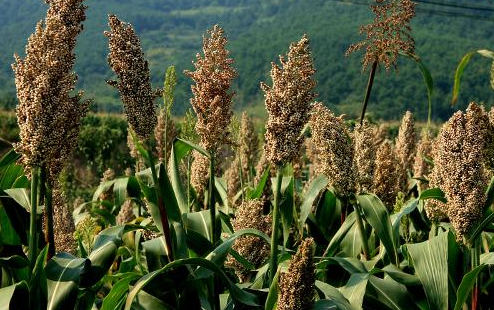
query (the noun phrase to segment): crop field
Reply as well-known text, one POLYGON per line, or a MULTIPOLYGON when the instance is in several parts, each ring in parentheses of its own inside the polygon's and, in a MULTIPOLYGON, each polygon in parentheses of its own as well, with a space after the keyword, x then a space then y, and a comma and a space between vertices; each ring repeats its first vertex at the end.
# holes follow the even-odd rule
MULTIPOLYGON (((108 64, 115 76, 105 82, 120 96, 123 114, 97 114, 78 86, 75 70, 77 37, 83 32, 87 9, 84 0, 49 0, 45 16, 27 40, 24 55, 16 55, 12 66, 16 92, 15 109, 0 110, 0 309, 76 310, 196 310, 264 309, 269 310, 411 310, 494 310, 494 107, 472 100, 465 109, 457 107, 469 63, 488 61, 490 75, 481 73, 489 91, 494 90, 494 52, 484 48, 469 52, 457 60, 450 105, 457 109, 445 122, 434 119, 434 74, 417 54, 411 25, 418 5, 410 0, 374 0, 369 7, 375 19, 360 26, 361 41, 347 47, 347 57, 361 56, 362 73, 367 81, 357 113, 340 114, 318 99, 315 58, 309 34, 305 34, 279 52, 258 91, 264 99, 263 112, 235 109, 237 62, 229 51, 228 30, 214 24, 203 34, 201 51, 192 60, 193 68, 182 73, 192 84, 189 94, 191 108, 182 115, 174 115, 179 74, 175 66, 168 66, 161 88, 155 90, 137 28, 110 13, 107 22, 108 64), (410 111, 401 110, 398 121, 376 119, 372 93, 380 84, 379 71, 393 76, 404 61, 421 73, 425 103, 419 117, 410 111)), ((194 7, 171 14, 181 17, 230 11, 220 0, 206 10, 194 7)), ((234 14, 251 8, 232 5, 234 14)), ((197 40, 195 32, 188 40, 197 40)))

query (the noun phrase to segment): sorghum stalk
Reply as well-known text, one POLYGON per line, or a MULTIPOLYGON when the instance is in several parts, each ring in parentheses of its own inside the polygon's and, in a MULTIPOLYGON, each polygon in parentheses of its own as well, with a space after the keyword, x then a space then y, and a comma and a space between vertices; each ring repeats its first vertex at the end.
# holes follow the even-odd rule
POLYGON ((33 269, 35 264, 37 253, 37 237, 38 233, 36 227, 36 222, 38 202, 39 175, 39 170, 40 170, 39 166, 31 166, 31 203, 30 220, 29 241, 28 246, 29 244, 29 258, 31 269, 33 269))
MULTIPOLYGON (((473 242, 473 244, 469 244, 471 259, 471 271, 480 265, 480 252, 481 252, 480 248, 481 244, 480 239, 482 237, 478 236, 473 242)), ((472 290, 472 303, 471 308, 472 310, 476 310, 478 308, 479 286, 480 288, 478 277, 475 281, 475 284, 472 290)))
POLYGON ((360 126, 361 124, 362 126, 365 115, 366 110, 369 100, 374 80, 375 74, 377 67, 378 62, 377 60, 373 62, 369 76, 366 92, 364 99, 363 107, 362 109, 360 121, 360 126))
POLYGON ((274 195, 274 200, 272 218, 271 246, 270 262, 269 267, 269 277, 271 284, 277 271, 278 265, 278 245, 277 247, 278 239, 278 233, 280 222, 280 217, 279 212, 281 193, 282 173, 283 167, 279 164, 276 169, 276 181, 274 195))
POLYGON ((243 203, 245 198, 244 197, 244 190, 243 173, 243 169, 242 156, 239 156, 239 175, 241 190, 241 203, 243 203))

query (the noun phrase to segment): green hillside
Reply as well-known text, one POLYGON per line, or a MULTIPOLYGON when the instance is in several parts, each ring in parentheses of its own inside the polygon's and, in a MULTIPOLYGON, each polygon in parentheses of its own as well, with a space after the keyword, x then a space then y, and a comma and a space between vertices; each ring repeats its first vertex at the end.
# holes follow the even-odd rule
MULTIPOLYGON (((79 75, 78 87, 85 90, 88 97, 94 98, 96 110, 120 110, 117 92, 105 83, 105 79, 112 78, 112 73, 106 63, 107 41, 102 32, 107 29, 106 18, 108 13, 116 14, 122 19, 132 23, 141 37, 146 55, 149 60, 154 85, 160 86, 167 66, 174 64, 180 72, 174 113, 179 114, 189 108, 190 82, 181 72, 192 67, 191 61, 200 50, 202 33, 213 24, 218 23, 224 28, 230 39, 229 47, 239 72, 236 87, 236 109, 250 108, 259 111, 263 99, 258 82, 267 80, 271 61, 277 60, 277 56, 286 51, 290 42, 299 39, 303 33, 308 33, 316 62, 319 99, 340 113, 358 115, 368 75, 361 72, 360 54, 345 58, 344 53, 349 44, 359 41, 358 26, 369 21, 373 16, 367 6, 324 0, 217 0, 213 1, 199 0, 87 0, 88 9, 85 30, 78 43, 76 71, 79 75)), ((435 7, 422 3, 412 26, 418 54, 429 68, 436 82, 433 117, 445 119, 454 111, 449 105, 454 72, 461 57, 469 51, 484 48, 494 48, 494 13, 478 11, 468 14, 483 17, 476 19, 455 16, 431 14, 424 11, 435 7)), ((0 95, 6 102, 16 94, 10 67, 14 52, 23 53, 26 42, 37 20, 43 18, 46 7, 40 0, 0 0, 0 95)), ((399 73, 380 71, 377 76, 369 109, 376 117, 397 118, 406 108, 415 111, 422 119, 426 116, 427 96, 420 72, 410 60, 401 60, 399 73)), ((462 108, 471 100, 493 103, 494 93, 489 85, 490 63, 485 59, 475 56, 465 71, 458 108, 462 108)), ((462 3, 487 6, 490 2, 481 0, 462 3)), ((443 11, 452 9, 439 7, 443 11)))

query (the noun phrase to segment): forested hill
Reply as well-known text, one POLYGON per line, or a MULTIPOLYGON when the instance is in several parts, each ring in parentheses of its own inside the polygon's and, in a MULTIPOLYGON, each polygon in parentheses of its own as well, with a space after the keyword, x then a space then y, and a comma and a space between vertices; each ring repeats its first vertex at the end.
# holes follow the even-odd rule
MULTIPOLYGON (((87 0, 88 9, 85 30, 78 41, 76 70, 79 76, 78 88, 82 88, 95 102, 95 109, 108 110, 120 108, 117 91, 106 85, 105 79, 114 78, 106 62, 107 41, 102 32, 107 29, 107 14, 112 13, 133 24, 142 41, 150 66, 154 84, 160 87, 167 65, 176 65, 179 78, 174 114, 181 114, 189 107, 190 81, 182 73, 184 69, 192 69, 191 62, 201 47, 201 38, 206 29, 217 22, 224 28, 230 40, 229 47, 239 73, 235 88, 237 94, 235 104, 237 109, 249 108, 254 112, 262 111, 262 94, 259 88, 260 80, 269 82, 270 63, 277 60, 278 55, 286 52, 290 42, 297 40, 306 32, 310 37, 317 70, 319 100, 341 113, 357 116, 367 81, 367 72, 361 73, 360 56, 356 54, 345 59, 344 53, 349 44, 359 41, 358 26, 374 18, 364 0, 348 0, 355 4, 346 3, 342 0, 94 0, 87 0)), ((455 68, 464 54, 477 49, 494 49, 494 6, 490 1, 448 1, 455 6, 431 5, 422 2, 444 2, 440 0, 424 0, 419 3, 417 15, 412 25, 418 54, 431 71, 436 86, 433 98, 433 117, 445 119, 454 111, 449 105, 455 68), (462 6, 492 7, 493 9, 469 10, 462 6)), ((399 63, 399 73, 380 71, 376 77, 369 109, 376 117, 397 118, 407 109, 414 111, 422 118, 426 117, 427 105, 426 89, 419 70, 411 61, 404 59, 399 63)), ((43 18, 47 6, 39 0, 0 0, 0 98, 13 98, 15 90, 11 66, 14 52, 23 54, 25 44, 37 21, 43 18)), ((465 71, 462 82, 462 91, 457 108, 463 108, 470 100, 483 101, 489 104, 493 102, 494 92, 489 85, 490 61, 475 55, 465 71)))

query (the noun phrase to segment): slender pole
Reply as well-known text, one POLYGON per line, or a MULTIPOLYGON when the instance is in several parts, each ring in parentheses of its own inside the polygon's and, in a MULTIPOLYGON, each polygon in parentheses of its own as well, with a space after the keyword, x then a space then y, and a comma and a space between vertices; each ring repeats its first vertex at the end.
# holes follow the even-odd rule
POLYGON ((39 167, 34 165, 31 169, 31 205, 30 220, 29 241, 28 246, 29 244, 29 259, 31 268, 31 272, 33 269, 36 261, 37 251, 37 233, 36 224, 38 201, 39 174, 39 167))
MULTIPOLYGON (((473 245, 468 245, 470 246, 471 260, 471 268, 472 270, 480 265, 480 237, 478 237, 473 241, 473 245)), ((474 287, 473 287, 472 291, 471 306, 471 310, 477 310, 479 302, 478 303, 479 291, 479 282, 478 277, 475 281, 474 287)))
POLYGON ((367 88, 364 100, 362 111, 360 122, 362 126, 365 115, 371 92, 376 71, 378 62, 375 60, 372 65, 371 69, 367 86, 367 88))
POLYGON ((277 271, 278 265, 278 232, 280 223, 279 208, 281 192, 282 172, 282 165, 277 165, 276 180, 274 195, 274 202, 272 216, 272 222, 271 243, 271 247, 269 271, 269 278, 271 284, 277 271))

